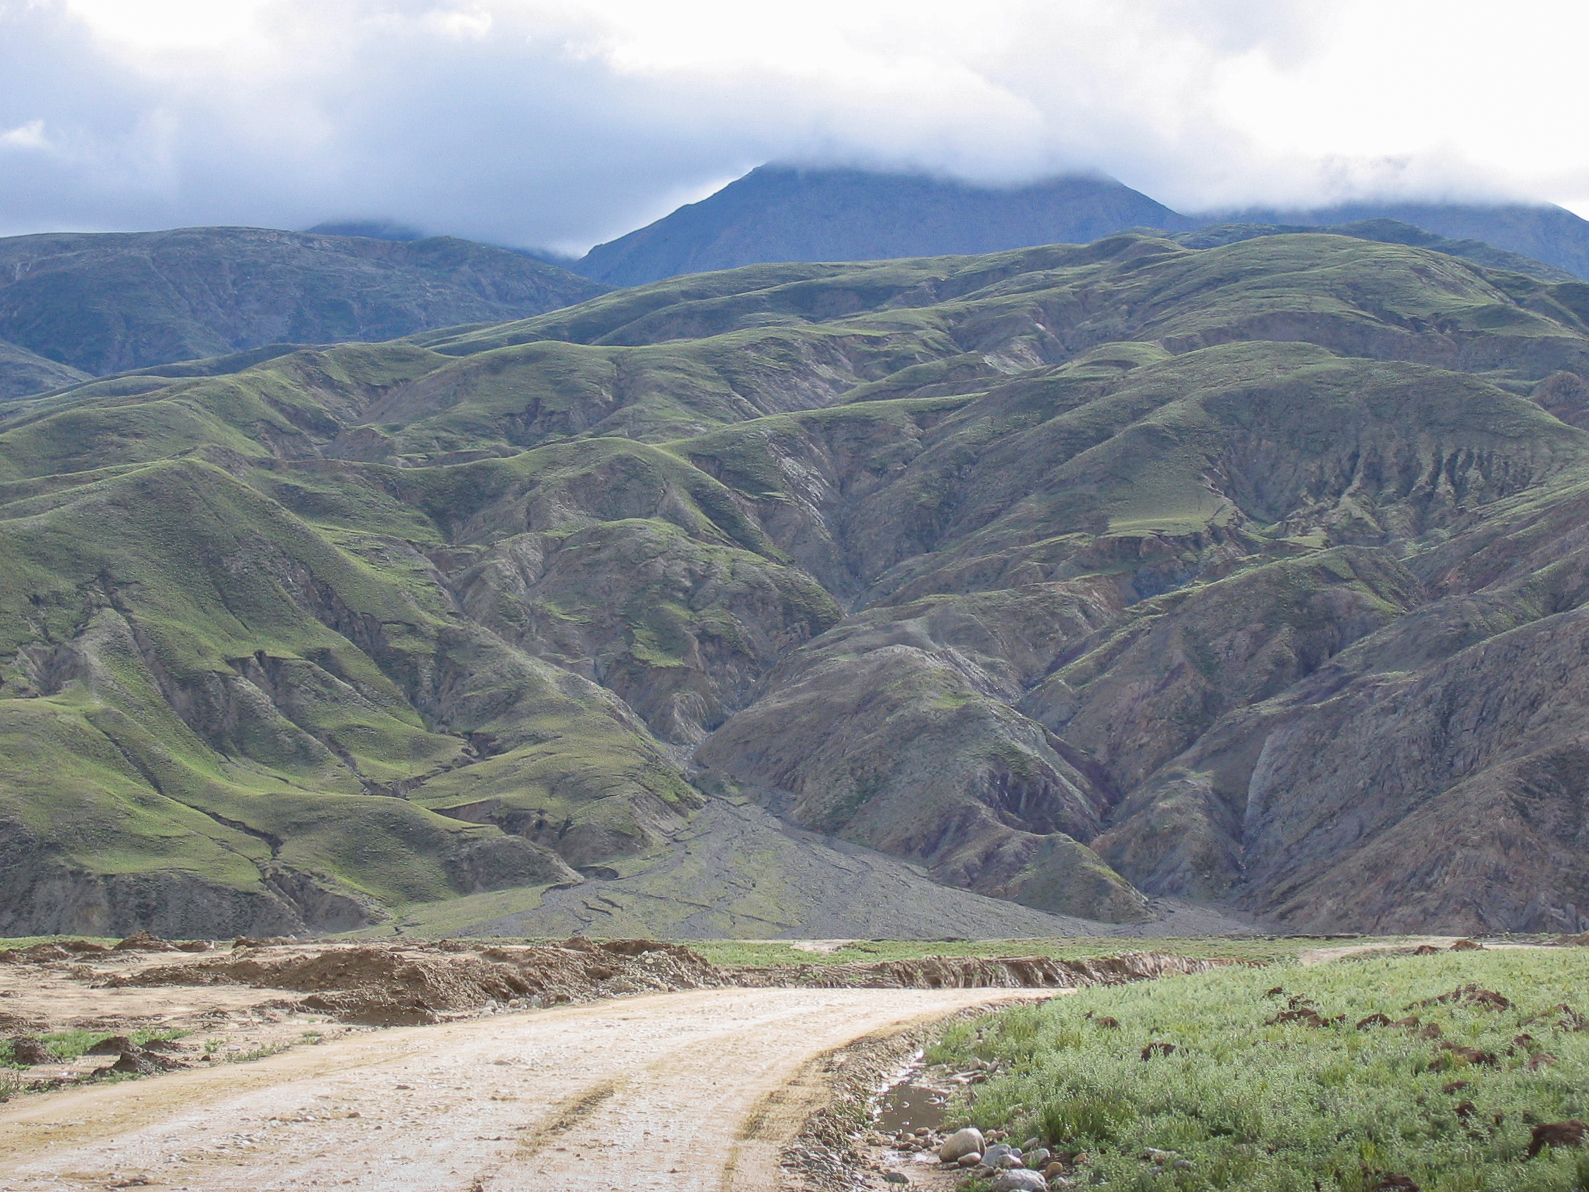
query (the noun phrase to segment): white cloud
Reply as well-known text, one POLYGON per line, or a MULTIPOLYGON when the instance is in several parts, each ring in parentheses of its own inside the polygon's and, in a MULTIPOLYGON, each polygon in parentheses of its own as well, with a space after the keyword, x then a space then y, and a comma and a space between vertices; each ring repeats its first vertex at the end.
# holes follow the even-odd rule
POLYGON ((1325 199, 1372 191, 1528 195, 1589 204, 1589 143, 1563 134, 1589 116, 1576 71, 1589 13, 1552 0, 1512 0, 1504 10, 1465 0, 979 0, 506 0, 35 0, 0 5, 0 128, 10 149, 35 136, 52 149, 0 175, 0 230, 221 222, 301 225, 332 217, 381 216, 491 240, 576 246, 618 233, 765 159, 840 161, 927 168, 998 181, 1096 167, 1179 207, 1325 199))
POLYGON ((183 51, 210 50, 243 44, 258 36, 260 16, 272 0, 61 0, 64 10, 85 23, 99 39, 137 55, 183 51))
POLYGON ((35 150, 48 148, 43 119, 35 119, 0 133, 0 149, 21 150, 35 150))

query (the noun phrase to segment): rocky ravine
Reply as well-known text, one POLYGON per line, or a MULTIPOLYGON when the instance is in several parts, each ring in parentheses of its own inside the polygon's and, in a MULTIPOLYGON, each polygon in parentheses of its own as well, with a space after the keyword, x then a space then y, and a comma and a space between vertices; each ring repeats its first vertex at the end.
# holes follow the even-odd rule
POLYGON ((799 935, 856 889, 892 889, 904 923, 913 882, 936 882, 948 921, 988 922, 987 901, 1097 930, 1151 919, 1161 898, 1221 906, 1305 929, 1581 930, 1585 923, 1581 685, 1589 460, 1589 290, 1412 247, 1322 234, 1264 236, 1200 248, 1138 234, 989 256, 853 265, 761 266, 623 291, 536 319, 231 363, 190 378, 123 377, 87 384, 0 423, 0 818, 0 930, 201 933, 347 929, 398 916, 414 926, 593 929, 598 914, 743 935, 799 935), (728 813, 755 804, 795 833, 728 813))

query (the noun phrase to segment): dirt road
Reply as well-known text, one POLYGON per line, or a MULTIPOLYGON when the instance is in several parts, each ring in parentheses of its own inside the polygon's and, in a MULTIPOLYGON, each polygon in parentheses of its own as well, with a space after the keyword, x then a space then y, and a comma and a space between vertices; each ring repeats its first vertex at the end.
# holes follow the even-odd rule
POLYGON ((779 1153, 821 1096, 813 1058, 861 1037, 1039 990, 892 990, 717 989, 655 995, 355 1036, 245 1064, 229 1064, 137 1082, 27 1098, 0 1107, 0 1188, 8 1192, 141 1186, 247 1192, 344 1186, 392 1192, 573 1192, 622 1188, 674 1192, 771 1192, 780 1186, 779 1153))

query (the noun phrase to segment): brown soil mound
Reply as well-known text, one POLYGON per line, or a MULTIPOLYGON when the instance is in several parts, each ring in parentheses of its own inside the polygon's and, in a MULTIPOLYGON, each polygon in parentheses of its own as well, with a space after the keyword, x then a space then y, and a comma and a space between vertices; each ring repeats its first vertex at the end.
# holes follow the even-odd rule
POLYGON ((146 931, 140 931, 113 945, 112 950, 117 952, 136 951, 175 951, 177 946, 146 931))
POLYGON ((934 957, 905 961, 860 962, 826 966, 813 965, 785 966, 743 970, 737 974, 735 983, 756 986, 805 985, 827 988, 1067 988, 1098 985, 1114 985, 1171 975, 1204 972, 1233 962, 1197 959, 1161 953, 1139 952, 1119 956, 1070 961, 1044 957, 953 958, 934 957))
POLYGON ((574 938, 560 945, 474 949, 454 942, 397 949, 373 945, 329 947, 317 952, 290 951, 274 956, 270 947, 245 949, 224 959, 162 966, 107 982, 123 986, 238 984, 307 993, 302 1008, 330 1013, 342 1021, 371 1025, 420 1024, 498 1004, 541 1005, 630 993, 710 987, 728 983, 718 969, 688 948, 651 941, 592 941, 574 938))
POLYGON ((42 964, 73 960, 92 955, 103 955, 111 950, 104 946, 81 940, 65 940, 57 942, 35 944, 24 948, 0 950, 0 963, 19 964, 42 964))
POLYGON ((1410 1004, 1406 1009, 1445 1004, 1459 1003, 1494 1010, 1503 1010, 1511 1008, 1511 1001, 1497 992, 1479 987, 1475 983, 1457 987, 1448 993, 1410 1004))
POLYGON ((9 1034, 24 1035, 37 1033, 45 1029, 44 1019, 29 1015, 21 1015, 0 1011, 0 1034, 9 1034))
POLYGON ((27 1036, 18 1036, 11 1040, 11 1058, 14 1063, 29 1066, 34 1066, 54 1062, 55 1057, 51 1055, 39 1039, 27 1036))
POLYGON ((1057 988, 1119 984, 1169 975, 1202 972, 1229 962, 1141 952, 1115 957, 1070 961, 1041 957, 945 958, 830 965, 788 965, 738 970, 720 969, 686 947, 647 940, 594 941, 579 937, 554 945, 492 946, 453 940, 426 944, 241 944, 225 955, 164 963, 104 978, 104 987, 199 986, 236 985, 306 994, 290 1008, 328 1014, 346 1023, 383 1026, 427 1023, 502 1006, 525 1008, 635 993, 729 986, 847 988, 1057 988))

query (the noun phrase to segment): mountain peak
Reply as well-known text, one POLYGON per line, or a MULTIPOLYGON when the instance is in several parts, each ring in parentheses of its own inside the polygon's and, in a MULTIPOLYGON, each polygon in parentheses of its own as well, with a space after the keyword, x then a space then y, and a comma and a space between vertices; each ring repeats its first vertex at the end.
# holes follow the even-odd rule
POLYGON ((761 166, 705 199, 683 207, 648 226, 590 250, 579 266, 584 275, 615 285, 642 284, 667 277, 765 262, 859 260, 985 253, 1049 243, 1087 243, 1130 226, 1185 230, 1196 223, 1113 179, 1098 175, 1064 175, 1018 185, 993 186, 926 174, 772 163, 761 166))

